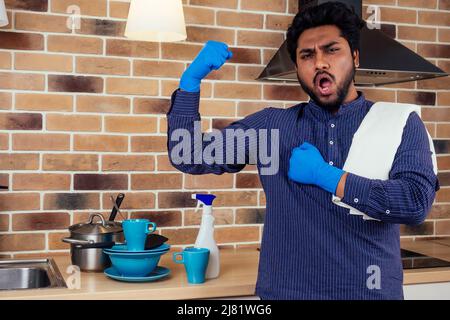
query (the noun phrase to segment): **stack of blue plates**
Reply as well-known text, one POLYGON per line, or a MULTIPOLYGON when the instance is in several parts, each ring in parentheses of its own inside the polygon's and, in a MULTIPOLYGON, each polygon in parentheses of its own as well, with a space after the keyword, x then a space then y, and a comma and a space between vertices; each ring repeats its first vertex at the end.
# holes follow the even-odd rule
POLYGON ((157 280, 169 275, 170 271, 168 268, 158 266, 159 261, 161 256, 170 250, 170 245, 166 244, 162 244, 161 246, 151 249, 139 251, 131 251, 127 250, 126 243, 122 245, 116 245, 109 249, 103 249, 104 253, 108 255, 112 263, 112 267, 108 268, 104 270, 105 275, 115 280, 131 282, 145 282, 157 280))
POLYGON ((106 252, 113 253, 134 254, 143 254, 159 252, 169 251, 171 246, 167 244, 163 244, 155 248, 146 250, 138 251, 128 251, 126 244, 121 244, 119 245, 115 245, 111 248, 102 250, 106 253, 106 252))

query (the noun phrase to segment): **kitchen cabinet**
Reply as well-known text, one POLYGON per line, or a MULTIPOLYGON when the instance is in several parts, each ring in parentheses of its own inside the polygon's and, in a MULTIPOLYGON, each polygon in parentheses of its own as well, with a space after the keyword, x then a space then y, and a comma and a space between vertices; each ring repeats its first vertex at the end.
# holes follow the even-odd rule
POLYGON ((443 282, 441 283, 434 283, 418 284, 404 285, 404 296, 405 300, 450 300, 450 282, 443 282))

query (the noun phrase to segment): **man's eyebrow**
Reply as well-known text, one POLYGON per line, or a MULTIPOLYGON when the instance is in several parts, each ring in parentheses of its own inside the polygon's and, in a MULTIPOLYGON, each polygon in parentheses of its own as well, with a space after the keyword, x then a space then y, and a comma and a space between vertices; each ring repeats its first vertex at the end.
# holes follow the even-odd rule
MULTIPOLYGON (((326 49, 334 45, 340 43, 336 41, 332 41, 328 43, 319 47, 322 49, 326 49)), ((313 52, 314 50, 314 48, 304 48, 299 51, 299 53, 306 53, 313 52)))

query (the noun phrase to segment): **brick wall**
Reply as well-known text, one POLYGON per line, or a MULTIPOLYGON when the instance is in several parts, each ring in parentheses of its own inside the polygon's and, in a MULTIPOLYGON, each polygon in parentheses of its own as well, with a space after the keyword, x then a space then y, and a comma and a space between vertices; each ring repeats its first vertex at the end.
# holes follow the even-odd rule
MULTIPOLYGON (((192 211, 196 203, 189 197, 193 191, 213 191, 218 197, 215 204, 217 221, 216 238, 223 246, 255 246, 261 239, 265 200, 254 166, 250 166, 239 174, 218 176, 190 176, 182 174, 170 166, 166 153, 166 127, 165 115, 169 106, 169 99, 184 68, 194 57, 206 40, 213 39, 228 43, 235 54, 233 59, 219 71, 213 73, 203 82, 201 108, 204 129, 218 128, 269 105, 285 107, 307 100, 307 96, 293 85, 259 83, 253 80, 262 70, 284 39, 284 33, 298 7, 295 0, 184 0, 188 35, 187 42, 162 44, 130 41, 123 37, 129 3, 125 1, 84 0, 5 0, 11 24, 0 29, 0 184, 8 184, 11 189, 0 193, 0 255, 5 256, 20 256, 47 251, 55 253, 67 251, 68 247, 60 241, 70 224, 86 220, 90 212, 109 213, 112 207, 108 197, 124 191, 123 213, 131 217, 146 217, 157 223, 159 232, 169 237, 174 245, 193 244, 198 231, 200 216, 192 211), (66 27, 68 6, 74 4, 81 8, 80 29, 73 32, 66 27)), ((436 80, 422 81, 363 90, 368 99, 416 103, 423 106, 423 119, 436 143, 442 188, 438 195, 428 220, 422 226, 402 228, 403 237, 450 235, 450 77, 436 80)), ((450 73, 450 0, 366 0, 363 5, 380 4, 384 31, 450 73)))

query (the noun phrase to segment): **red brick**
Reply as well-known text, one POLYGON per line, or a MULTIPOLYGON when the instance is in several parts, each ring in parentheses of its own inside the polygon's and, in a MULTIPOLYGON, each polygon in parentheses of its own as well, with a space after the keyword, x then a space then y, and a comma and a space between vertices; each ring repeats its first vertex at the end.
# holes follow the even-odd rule
POLYGON ((15 100, 15 108, 19 110, 25 110, 48 111, 73 111, 73 100, 72 96, 68 95, 56 94, 46 94, 24 93, 16 93, 15 100))
POLYGON ((130 61, 123 59, 110 58, 94 57, 76 57, 76 72, 82 74, 87 74, 126 75, 130 75, 130 61))
POLYGON ((180 189, 182 186, 182 174, 163 174, 160 173, 156 174, 131 174, 131 189, 136 190, 143 190, 166 189, 180 189))
POLYGON ((39 154, 17 153, 10 153, 12 154, 4 153, 0 153, 0 170, 37 170, 39 167, 39 154))
POLYGON ((102 121, 101 117, 99 116, 80 115, 76 114, 72 115, 58 114, 47 114, 46 124, 47 130, 52 131, 101 131, 102 121))
POLYGON ((214 194, 217 196, 214 203, 216 207, 221 207, 244 206, 253 206, 257 204, 257 195, 258 195, 257 191, 241 191, 237 192, 233 191, 219 191, 214 194))
POLYGON ((45 250, 45 234, 41 233, 34 233, 30 234, 26 233, 27 234, 0 234, 0 252, 17 251, 45 250))
POLYGON ((117 1, 110 1, 109 4, 109 16, 115 18, 126 19, 128 16, 129 9, 130 3, 117 1))
POLYGON ((102 158, 102 170, 105 171, 155 171, 155 156, 139 155, 104 155, 102 158))
POLYGON ((197 228, 181 228, 179 229, 165 229, 161 230, 161 234, 166 237, 170 238, 170 244, 175 245, 190 245, 194 244, 199 231, 199 229, 197 228))
POLYGON ((57 75, 48 75, 48 90, 55 92, 75 92, 98 93, 103 93, 103 80, 101 77, 87 76, 58 75, 57 75))
POLYGON ((95 174, 74 174, 74 190, 124 190, 128 189, 128 176, 125 174, 95 174))
POLYGON ((140 41, 133 41, 118 39, 106 39, 106 54, 114 56, 134 57, 153 58, 159 58, 159 43, 140 41))
POLYGON ((14 211, 35 210, 40 210, 40 197, 39 193, 11 193, 0 193, 0 212, 14 211))
POLYGON ((135 219, 147 219, 157 224, 157 228, 164 227, 178 227, 182 225, 182 221, 181 217, 182 215, 181 211, 173 210, 169 210, 165 211, 153 211, 137 212, 131 213, 130 218, 135 219))
POLYGON ((106 84, 106 92, 110 94, 131 95, 140 95, 153 96, 158 95, 158 81, 156 80, 142 79, 108 78, 106 84))
POLYGON ((5 3, 7 9, 11 9, 28 10, 33 11, 46 12, 48 9, 48 0, 6 0, 5 3))
POLYGON ((105 129, 107 132, 130 133, 156 133, 157 129, 157 119, 154 117, 150 117, 138 116, 134 117, 126 116, 106 116, 105 119, 105 129))
POLYGON ((187 189, 214 189, 233 188, 233 180, 234 175, 230 174, 216 175, 209 174, 207 175, 186 175, 185 179, 185 183, 184 187, 187 189))
POLYGON ((7 52, 0 52, 0 69, 11 69, 12 64, 12 60, 11 57, 12 57, 11 53, 7 52))
POLYGON ((54 15, 40 14, 29 13, 21 12, 16 12, 14 20, 15 25, 15 29, 20 30, 61 33, 71 33, 71 29, 67 28, 67 17, 54 15))
POLYGON ((237 37, 237 44, 240 45, 250 46, 263 47, 277 48, 284 42, 284 37, 283 33, 272 32, 252 31, 242 30, 238 30, 237 37))
POLYGON ((167 151, 167 136, 135 136, 131 138, 131 152, 163 152, 167 151))
POLYGON ((236 175, 236 188, 262 188, 262 187, 258 174, 241 173, 236 175))
POLYGON ((449 26, 450 17, 450 13, 447 11, 419 11, 418 14, 418 23, 422 25, 435 25, 447 27, 449 26))
POLYGON ((0 92, 0 109, 3 110, 7 110, 11 109, 12 103, 12 94, 7 92, 0 92))
POLYGON ((165 114, 169 111, 170 105, 170 99, 146 98, 134 98, 134 104, 133 113, 138 114, 165 114))
POLYGON ((42 130, 42 115, 35 113, 0 113, 0 129, 7 130, 42 130))
POLYGON ((16 214, 12 215, 12 229, 16 231, 48 230, 65 229, 70 226, 70 215, 66 212, 40 212, 38 213, 34 213, 16 214))
POLYGON ((2 31, 4 32, 0 32, 0 48, 4 49, 27 50, 44 50, 44 39, 43 35, 34 33, 10 32, 2 31))
POLYGON ((213 28, 190 26, 186 26, 187 36, 187 41, 191 42, 195 42, 206 43, 209 39, 214 39, 217 41, 223 42, 229 45, 234 44, 234 37, 235 31, 233 30, 221 28, 213 28))
MULTIPOLYGON (((149 209, 155 207, 155 194, 150 192, 127 192, 125 197, 121 205, 120 209, 149 209)), ((110 197, 112 195, 114 200, 118 193, 105 193, 102 198, 103 208, 110 210, 112 209, 112 203, 110 197)))
POLYGON ((88 154, 44 154, 42 159, 43 165, 42 163, 43 170, 56 171, 97 171, 99 166, 98 163, 98 155, 88 154))
POLYGON ((260 14, 246 13, 241 12, 223 11, 217 11, 217 24, 219 25, 236 28, 239 27, 246 28, 250 28, 263 29, 264 15, 260 14))
POLYGON ((44 90, 45 86, 45 76, 40 74, 13 73, 4 72, 0 72, 0 89, 6 89, 29 90, 44 90))
POLYGON ((293 20, 293 16, 279 15, 267 15, 266 18, 266 29, 279 30, 286 31, 293 20))
POLYGON ((216 83, 215 86, 214 97, 219 98, 245 99, 251 99, 253 100, 261 98, 261 85, 251 84, 246 84, 224 83, 216 83))
POLYGON ((67 174, 51 174, 29 173, 15 173, 13 176, 13 190, 69 190, 71 182, 71 176, 67 174))
POLYGON ((257 226, 253 226, 251 227, 232 227, 216 228, 214 236, 215 236, 215 240, 219 243, 245 242, 260 241, 260 228, 257 226))
POLYGON ((183 12, 184 10, 185 23, 188 24, 197 24, 210 25, 214 25, 215 21, 215 13, 213 10, 204 8, 195 7, 191 7, 185 6, 183 12))
POLYGON ((62 134, 52 134, 34 133, 30 134, 24 133, 13 134, 12 141, 14 150, 35 150, 39 151, 46 150, 69 150, 70 146, 70 135, 62 134))
POLYGON ((200 51, 204 45, 197 45, 185 43, 161 43, 162 54, 162 58, 165 59, 181 60, 192 61, 197 55, 200 51))
POLYGON ((80 112, 110 113, 130 113, 130 99, 125 97, 115 96, 93 96, 89 95, 85 96, 81 96, 77 95, 77 111, 80 112))
POLYGON ((103 53, 103 39, 99 38, 89 37, 58 35, 48 35, 47 44, 48 48, 47 49, 48 51, 61 52, 76 53, 95 54, 99 54, 103 53))
POLYGON ((133 76, 156 77, 169 77, 176 78, 180 78, 185 69, 183 63, 170 62, 160 61, 145 61, 135 60, 133 64, 133 76))
POLYGON ((95 19, 81 18, 80 29, 76 29, 76 33, 81 34, 93 35, 102 36, 123 37, 126 25, 125 21, 119 21, 103 19, 95 19))
POLYGON ((69 210, 92 209, 99 209, 99 194, 93 193, 48 193, 44 195, 44 210, 69 210))
POLYGON ((241 0, 241 4, 240 8, 245 10, 262 11, 269 11, 280 12, 284 13, 286 10, 286 0, 273 0, 269 1, 253 0, 241 0))
POLYGON ((106 135, 74 135, 74 151, 92 151, 115 152, 124 152, 128 151, 128 139, 126 136, 106 135))
POLYGON ((66 14, 69 6, 76 6, 79 8, 82 15, 97 16, 107 16, 107 0, 94 0, 96 1, 88 0, 58 0, 51 2, 51 11, 53 12, 66 14))
POLYGON ((196 207, 196 200, 192 199, 191 196, 196 191, 187 192, 183 192, 172 191, 168 192, 158 192, 158 208, 177 208, 196 207))
POLYGON ((219 7, 222 8, 237 9, 238 1, 239 0, 190 0, 190 4, 192 5, 207 6, 215 8, 219 7))

